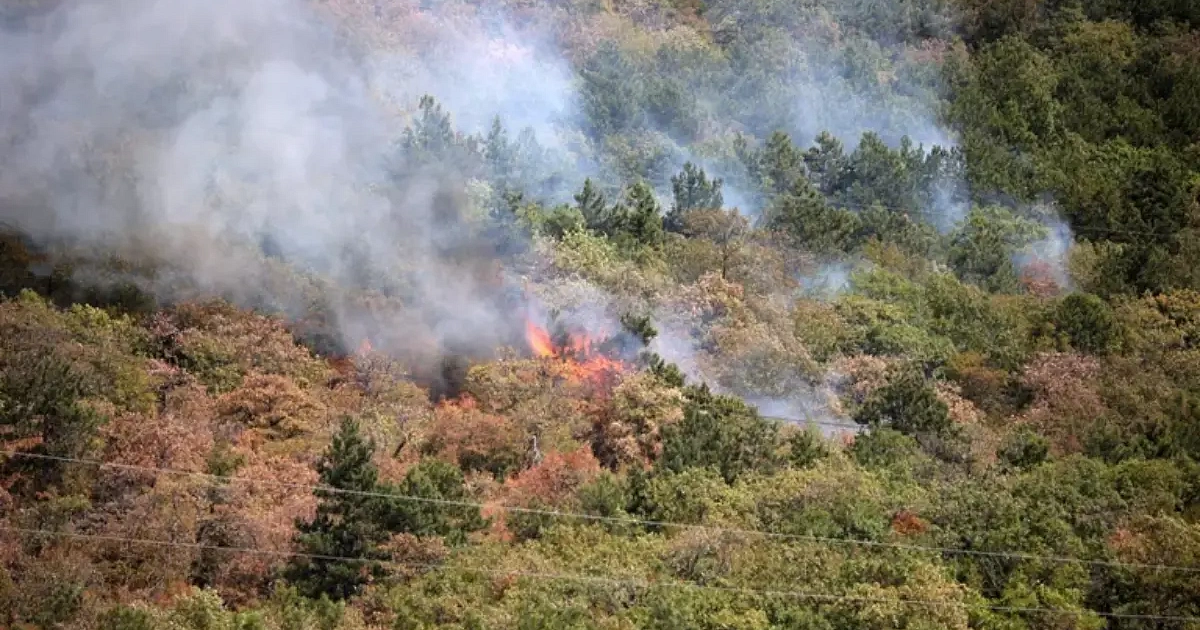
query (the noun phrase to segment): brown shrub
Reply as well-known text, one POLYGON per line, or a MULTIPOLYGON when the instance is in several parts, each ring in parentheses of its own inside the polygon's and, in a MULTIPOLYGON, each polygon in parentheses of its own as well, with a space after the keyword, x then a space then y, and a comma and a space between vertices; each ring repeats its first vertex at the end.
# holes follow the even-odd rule
POLYGON ((505 485, 505 493, 513 503, 520 505, 528 504, 535 501, 551 505, 560 504, 572 497, 579 488, 596 478, 601 472, 600 463, 591 452, 590 448, 586 447, 567 453, 555 452, 547 454, 539 464, 509 479, 505 485))
POLYGON ((260 429, 271 439, 288 439, 312 432, 327 425, 329 411, 322 402, 318 400, 287 377, 267 374, 250 374, 239 388, 220 397, 218 404, 219 420, 248 428, 260 429))
POLYGON ((828 385, 835 391, 854 404, 862 404, 877 389, 887 384, 889 370, 893 362, 885 358, 868 355, 858 355, 850 357, 844 357, 834 361, 829 370, 828 385))
POLYGON ((181 363, 190 371, 197 371, 202 381, 221 392, 236 386, 240 376, 252 371, 264 374, 293 377, 301 386, 324 384, 334 376, 333 371, 306 348, 299 345, 285 327, 282 320, 239 309, 225 302, 214 301, 203 303, 187 303, 176 306, 165 320, 157 320, 153 330, 157 331, 156 339, 160 346, 170 350, 168 356, 181 363))
POLYGON ((902 536, 917 535, 925 532, 929 524, 914 513, 907 510, 902 510, 893 516, 891 525, 891 529, 902 536))
POLYGON ((603 402, 592 383, 577 378, 568 364, 557 360, 506 360, 472 366, 468 373, 466 388, 484 412, 509 417, 526 435, 537 436, 540 449, 547 451, 575 449, 590 430, 590 412, 603 402))
POLYGON ((1083 450, 1086 437, 1106 415, 1107 409, 1096 389, 1101 366, 1095 358, 1076 354, 1058 353, 1046 353, 1038 356, 1027 366, 1022 376, 1023 384, 1034 393, 1034 401, 1028 410, 1017 419, 1018 423, 1032 425, 1038 433, 1051 441, 1055 453, 1077 453, 1083 450))
POLYGON ((592 444, 593 452, 605 466, 615 469, 626 465, 643 466, 657 459, 661 451, 661 427, 680 421, 683 416, 683 396, 679 389, 667 386, 651 375, 640 373, 625 378, 614 390, 608 406, 596 414, 593 424, 592 444))
POLYGON ((473 406, 454 402, 445 402, 436 408, 432 424, 428 427, 421 449, 424 454, 437 456, 456 463, 466 471, 487 471, 499 477, 503 476, 519 469, 525 459, 528 441, 525 433, 510 419, 499 415, 486 413, 473 406))

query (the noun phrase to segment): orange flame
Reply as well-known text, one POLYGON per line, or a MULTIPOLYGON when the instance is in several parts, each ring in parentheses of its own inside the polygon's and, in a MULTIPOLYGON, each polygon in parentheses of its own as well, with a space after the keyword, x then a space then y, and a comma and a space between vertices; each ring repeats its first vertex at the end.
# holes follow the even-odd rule
POLYGON ((552 357, 556 355, 554 345, 549 332, 541 328, 528 319, 526 322, 526 336, 529 344, 535 356, 544 358, 548 357, 552 357))
POLYGON ((586 380, 594 382, 601 381, 606 377, 624 371, 620 362, 605 356, 595 351, 592 340, 585 333, 571 334, 563 347, 557 347, 550 333, 530 320, 526 320, 526 335, 527 341, 534 355, 539 358, 549 358, 561 360, 568 365, 570 374, 580 380, 586 380))
POLYGON ((370 355, 373 351, 373 347, 368 338, 364 337, 358 347, 355 354, 360 357, 364 357, 370 355))

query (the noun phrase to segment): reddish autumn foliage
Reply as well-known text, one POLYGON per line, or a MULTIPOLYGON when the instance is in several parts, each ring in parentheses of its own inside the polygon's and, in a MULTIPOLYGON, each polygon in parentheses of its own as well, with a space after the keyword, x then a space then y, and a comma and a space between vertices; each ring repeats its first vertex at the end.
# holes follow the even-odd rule
POLYGON ((218 399, 218 408, 221 420, 241 427, 261 430, 276 438, 287 438, 296 437, 320 428, 327 424, 329 413, 324 404, 299 386, 292 380, 283 376, 252 373, 245 378, 241 386, 218 399))
POLYGON ((486 413, 480 410, 471 397, 464 397, 458 401, 441 403, 435 410, 433 421, 425 431, 425 439, 420 448, 422 453, 439 457, 455 463, 467 471, 486 471, 501 477, 519 469, 525 457, 528 441, 524 433, 516 423, 504 416, 486 413))
POLYGON ((902 510, 893 517, 891 524, 892 530, 902 536, 918 535, 925 532, 928 528, 928 523, 915 514, 907 510, 902 510))
POLYGON ((1060 284, 1053 269, 1050 264, 1042 260, 1036 260, 1025 266, 1022 270, 1019 279, 1020 286, 1027 292, 1037 297, 1045 298, 1060 294, 1063 288, 1060 284))
POLYGON ((524 504, 535 499, 546 504, 557 504, 567 499, 580 487, 592 480, 601 472, 601 465, 587 446, 571 452, 547 454, 541 462, 508 480, 505 485, 505 494, 518 504, 524 504))
POLYGON ((1106 412, 1106 408, 1097 390, 1100 365, 1096 359, 1076 354, 1050 353, 1040 355, 1027 367, 1023 376, 1024 385, 1034 392, 1034 401, 1028 410, 1018 419, 1019 423, 1031 425, 1041 434, 1050 439, 1054 451, 1061 453, 1081 452, 1084 446, 1084 439, 1097 423, 1102 422, 1106 412))

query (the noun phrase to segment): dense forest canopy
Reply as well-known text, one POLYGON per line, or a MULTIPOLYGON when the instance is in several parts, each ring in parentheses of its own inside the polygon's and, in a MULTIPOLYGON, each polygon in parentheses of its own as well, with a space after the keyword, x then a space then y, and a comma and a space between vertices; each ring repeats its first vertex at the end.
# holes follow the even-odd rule
POLYGON ((1200 88, 1200 4, 1183 0, 502 0, 3 0, 0 20, 0 627, 141 630, 359 629, 987 629, 1200 628, 1200 88))

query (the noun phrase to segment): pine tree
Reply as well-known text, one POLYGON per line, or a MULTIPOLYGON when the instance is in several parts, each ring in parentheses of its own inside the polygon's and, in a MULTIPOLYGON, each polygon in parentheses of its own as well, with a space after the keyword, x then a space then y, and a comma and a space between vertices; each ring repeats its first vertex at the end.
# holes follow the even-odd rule
POLYGON ((722 186, 724 182, 720 179, 709 180, 704 170, 689 162, 684 165, 682 172, 671 178, 673 193, 673 205, 664 222, 665 229, 672 232, 682 232, 684 225, 684 214, 695 209, 714 209, 723 207, 722 186))
POLYGON ((421 98, 419 105, 420 114, 403 133, 401 143, 406 156, 418 163, 433 163, 449 159, 458 142, 458 137, 454 130, 450 116, 432 96, 426 95, 421 98))
POLYGON ((778 468, 779 426, 760 417, 756 409, 747 405, 739 398, 712 393, 706 384, 688 387, 685 393, 687 400, 682 421, 662 427, 662 456, 658 463, 661 468, 673 472, 680 472, 688 468, 711 468, 718 471, 731 484, 740 476, 751 471, 769 472, 778 468))
POLYGON ((578 209, 584 218, 585 224, 588 229, 606 233, 609 226, 610 217, 604 196, 593 183, 589 177, 585 180, 582 191, 574 196, 578 209))
POLYGON ((377 492, 377 469, 371 461, 375 445, 362 436, 357 422, 347 417, 318 465, 321 485, 352 492, 335 492, 319 488, 313 492, 319 500, 315 517, 310 521, 298 521, 295 542, 305 556, 296 556, 285 575, 304 595, 315 598, 324 594, 335 600, 345 599, 355 594, 369 580, 382 574, 383 555, 377 547, 388 538, 388 531, 380 525, 386 520, 387 503, 379 498, 358 493, 377 492), (336 560, 332 557, 361 559, 352 561, 336 560))
POLYGON ((765 216, 765 227, 788 238, 792 244, 818 254, 827 254, 852 251, 859 243, 862 229, 862 222, 858 215, 848 210, 830 207, 820 192, 806 178, 800 178, 788 194, 777 197, 767 210, 765 216))
POLYGON ((390 531, 407 533, 422 537, 438 536, 450 544, 461 544, 466 542, 468 534, 487 526, 487 521, 480 515, 479 508, 462 504, 469 500, 462 472, 456 465, 432 459, 420 462, 408 472, 398 488, 387 493, 408 496, 419 496, 431 501, 393 501, 386 515, 386 522, 390 531))
POLYGON ((803 156, 793 143, 788 135, 782 132, 775 132, 768 140, 761 154, 760 161, 764 182, 772 194, 784 194, 792 188, 797 180, 805 175, 805 165, 803 156))
POLYGON ((513 151, 507 133, 498 115, 496 116, 484 142, 484 156, 486 160, 493 180, 499 183, 501 188, 506 188, 509 181, 512 177, 515 169, 513 151))
POLYGON ((843 145, 838 139, 828 132, 823 132, 817 137, 815 145, 804 154, 803 159, 808 173, 808 177, 821 193, 828 196, 840 193, 845 184, 848 167, 843 145))
POLYGON ((620 211, 615 213, 619 222, 614 228, 615 236, 619 237, 623 236, 643 246, 657 247, 663 244, 665 236, 661 211, 652 189, 646 182, 641 181, 629 189, 620 211))

